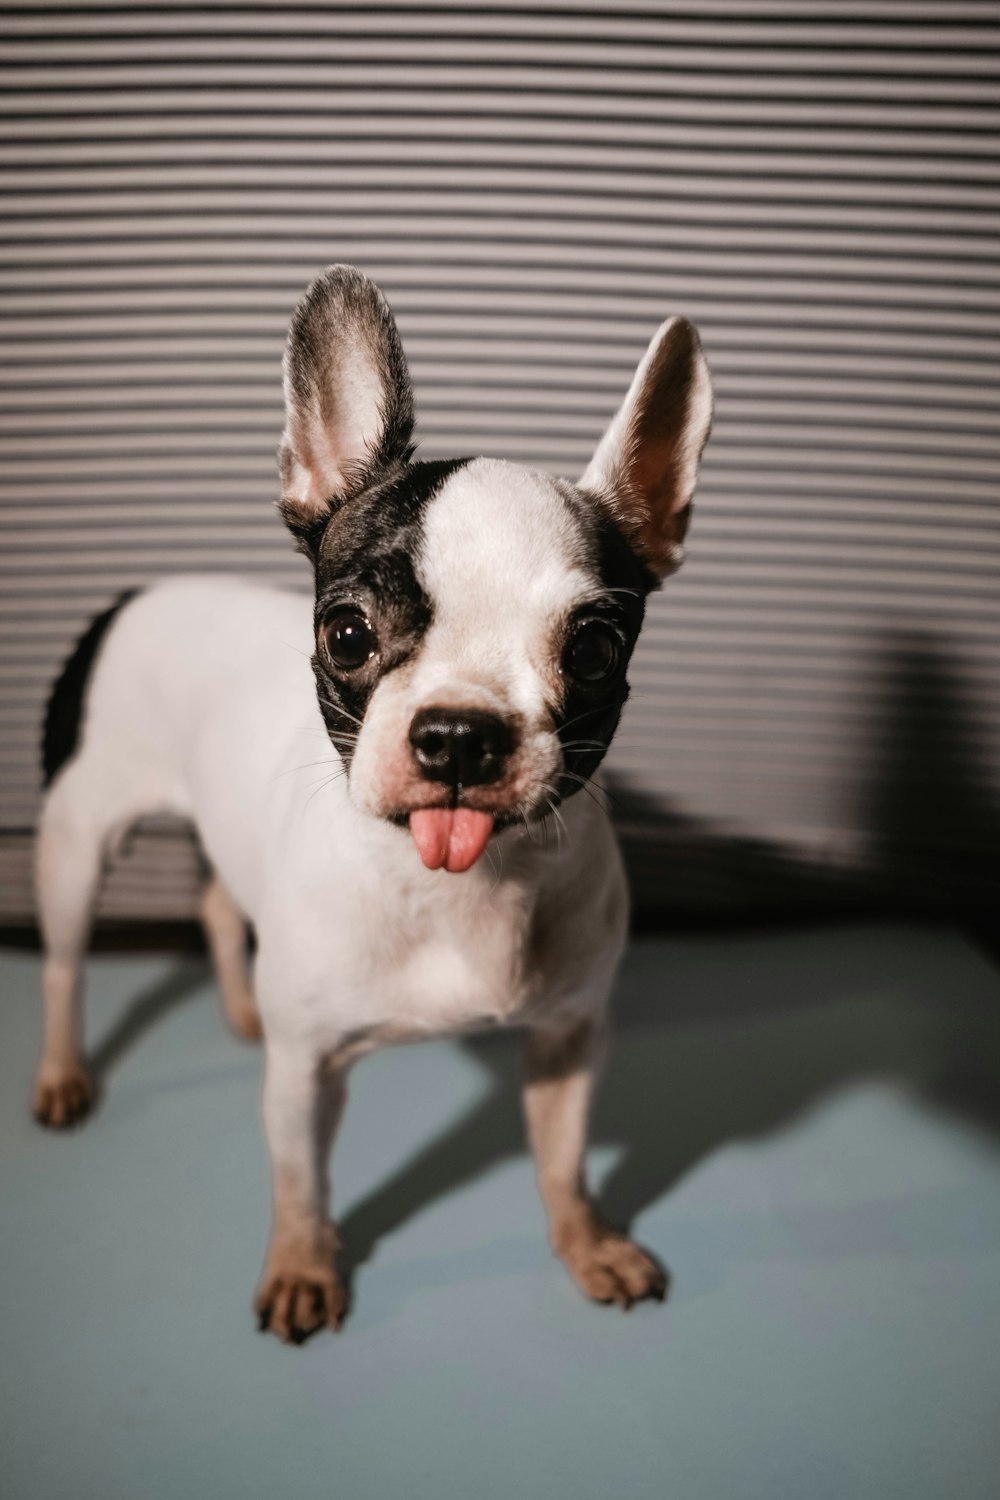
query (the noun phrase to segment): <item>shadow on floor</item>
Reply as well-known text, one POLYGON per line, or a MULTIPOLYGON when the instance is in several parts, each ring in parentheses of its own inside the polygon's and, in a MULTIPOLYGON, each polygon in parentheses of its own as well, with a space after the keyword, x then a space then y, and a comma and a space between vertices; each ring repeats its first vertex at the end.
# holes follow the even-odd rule
MULTIPOLYGON (((621 1155, 597 1193, 607 1218, 625 1228, 709 1154, 731 1142, 772 1133, 837 1089, 875 1078, 888 1079, 1000 1131, 1000 982, 969 952, 969 982, 957 996, 948 963, 962 947, 915 934, 913 956, 901 964, 899 942, 887 944, 883 929, 871 928, 639 944, 625 964, 615 1004, 616 1034, 593 1114, 592 1145, 615 1147, 621 1155)), ((490 1079, 487 1093, 471 1110, 350 1211, 341 1226, 353 1268, 366 1262, 378 1241, 432 1201, 525 1148, 520 1104, 517 1047, 512 1038, 500 1036, 462 1042, 490 1079)))
POLYGON ((130 1002, 126 1010, 88 1056, 92 1076, 100 1091, 104 1086, 108 1075, 145 1035, 169 1015, 194 998, 213 978, 210 966, 204 959, 186 959, 130 1002))
MULTIPOLYGON (((614 1040, 593 1113, 591 1144, 615 1148, 616 1160, 597 1194, 609 1220, 625 1228, 708 1156, 730 1143, 775 1132, 834 1091, 872 1078, 892 1079, 940 1106, 1000 1133, 1000 979, 968 948, 946 934, 872 926, 669 938, 633 943, 616 988, 614 1040)), ((470 1109, 351 1209, 341 1224, 351 1271, 369 1260, 378 1242, 423 1209, 506 1159, 525 1153, 517 1037, 501 1033, 460 1042, 484 1073, 484 1093, 470 1109)), ((90 1061, 100 1084, 148 1030, 204 989, 211 973, 203 961, 188 959, 135 1000, 99 1044, 90 1061)))

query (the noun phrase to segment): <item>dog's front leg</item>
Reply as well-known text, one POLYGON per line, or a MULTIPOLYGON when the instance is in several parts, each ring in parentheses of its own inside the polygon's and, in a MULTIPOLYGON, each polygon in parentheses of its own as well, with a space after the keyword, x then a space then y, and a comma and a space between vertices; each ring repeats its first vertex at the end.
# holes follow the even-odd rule
POLYGON ((661 1267, 642 1249, 603 1222, 587 1194, 585 1175, 585 1155, 589 1109, 596 1075, 607 1042, 604 1021, 589 1017, 562 1031, 529 1030, 526 1045, 525 1108, 540 1193, 547 1212, 551 1245, 585 1294, 598 1301, 628 1307, 634 1302, 649 1297, 664 1298, 667 1280, 661 1267))
POLYGON ((274 1212, 272 1236, 255 1303, 261 1326, 287 1342, 300 1343, 322 1327, 338 1328, 348 1300, 337 1266, 338 1236, 328 1214, 329 1190, 328 1163, 333 1137, 346 1099, 346 1071, 300 1043, 268 1040, 264 1089, 264 1122, 272 1169, 274 1212))

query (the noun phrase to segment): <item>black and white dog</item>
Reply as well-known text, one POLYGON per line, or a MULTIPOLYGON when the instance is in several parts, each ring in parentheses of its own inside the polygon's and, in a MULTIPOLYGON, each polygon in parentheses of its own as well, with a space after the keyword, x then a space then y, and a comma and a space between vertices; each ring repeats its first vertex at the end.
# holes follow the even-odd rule
POLYGON ((273 1170, 274 1230, 256 1302, 262 1325, 293 1343, 340 1321, 346 1302, 329 1214, 327 1161, 352 1060, 378 1046, 504 1022, 526 1028, 526 1115, 554 1248, 587 1295, 623 1305, 664 1292, 663 1272, 645 1252, 601 1221, 587 1195, 583 1169, 589 1099, 606 1029, 606 1001, 626 936, 627 894, 610 822, 584 789, 607 751, 627 695, 626 671, 650 590, 681 561, 698 463, 711 421, 711 385, 695 329, 679 317, 661 325, 587 471, 576 484, 493 459, 415 461, 411 385, 394 321, 378 289, 355 269, 335 265, 310 286, 292 319, 285 362, 287 424, 281 449, 282 515, 315 566, 315 600, 221 577, 173 578, 127 598, 90 628, 54 691, 46 727, 47 790, 38 835, 38 895, 44 942, 45 1039, 35 1103, 38 1118, 56 1128, 79 1121, 93 1098, 80 1047, 80 967, 103 853, 137 816, 165 810, 192 819, 214 873, 202 909, 229 1017, 239 1031, 266 1037, 264 1121, 273 1170), (258 949, 251 991, 245 951, 245 920, 254 925, 258 949), (537 825, 550 814, 556 838, 542 840, 537 825))

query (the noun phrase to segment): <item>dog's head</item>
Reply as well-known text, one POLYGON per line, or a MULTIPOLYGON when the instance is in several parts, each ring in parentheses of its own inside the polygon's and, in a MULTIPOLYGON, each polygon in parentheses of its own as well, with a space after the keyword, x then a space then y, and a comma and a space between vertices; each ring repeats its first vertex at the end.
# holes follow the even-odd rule
POLYGON ((391 312, 375 285, 351 267, 334 266, 310 285, 292 320, 285 361, 287 423, 281 449, 282 515, 314 562, 316 581, 314 668, 320 704, 331 739, 347 763, 350 793, 357 805, 379 818, 409 826, 425 865, 459 871, 475 862, 494 830, 542 814, 583 787, 606 753, 628 693, 626 669, 642 623, 646 594, 681 562, 698 463, 711 423, 711 385, 695 329, 682 318, 667 320, 654 335, 624 401, 581 479, 571 483, 491 458, 426 463, 413 459, 413 401, 407 368, 391 312))

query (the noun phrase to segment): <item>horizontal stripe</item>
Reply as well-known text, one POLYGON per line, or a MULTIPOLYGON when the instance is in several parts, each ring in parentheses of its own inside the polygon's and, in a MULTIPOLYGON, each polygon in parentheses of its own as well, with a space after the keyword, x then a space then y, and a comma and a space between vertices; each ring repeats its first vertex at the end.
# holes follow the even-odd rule
MULTIPOLYGON (((332 3, 182 6, 175 0, 29 0, 4 8, 0 71, 0 333, 0 920, 29 919, 39 720, 50 680, 85 622, 120 591, 175 569, 237 571, 307 589, 309 572, 274 513, 282 347, 289 314, 307 281, 332 259, 353 260, 381 282, 395 310, 414 375, 424 456, 478 451, 579 474, 658 322, 676 309, 700 324, 716 387, 716 415, 682 573, 654 598, 632 670, 633 695, 610 761, 618 820, 640 906, 706 908, 767 895, 794 903, 821 878, 871 877, 881 806, 902 768, 906 797, 938 806, 943 756, 951 804, 980 811, 933 827, 938 887, 986 899, 963 860, 1000 863, 1000 286, 1000 15, 993 0, 810 0, 631 0, 626 10, 593 0, 332 3)), ((146 825, 108 875, 99 907, 105 917, 190 919, 201 865, 187 833, 162 819, 146 825)))

